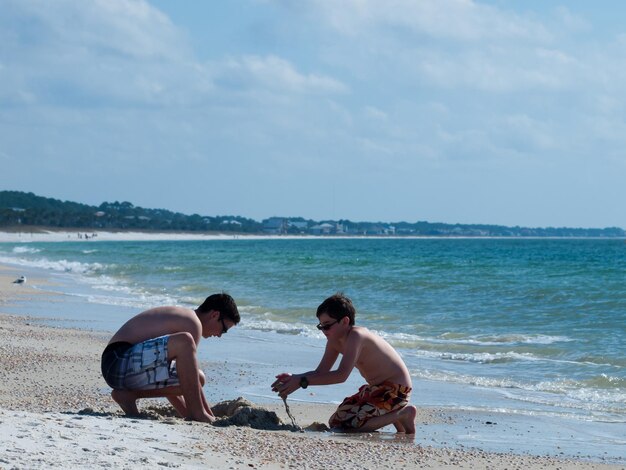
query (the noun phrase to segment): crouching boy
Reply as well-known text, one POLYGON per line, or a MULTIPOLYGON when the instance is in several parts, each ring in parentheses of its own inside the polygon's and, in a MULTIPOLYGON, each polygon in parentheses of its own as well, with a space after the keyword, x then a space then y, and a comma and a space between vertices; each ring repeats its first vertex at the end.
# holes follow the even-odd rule
POLYGON ((215 418, 202 390, 205 380, 203 372, 199 369, 196 351, 200 338, 219 337, 241 321, 238 310, 232 297, 225 293, 210 295, 196 310, 173 306, 156 307, 143 312, 130 319, 114 334, 102 355, 101 366, 104 379, 113 390, 111 395, 126 414, 135 415, 139 413, 136 402, 141 398, 166 397, 182 417, 203 422, 213 422, 215 418))
POLYGON ((345 382, 355 366, 367 383, 361 387, 355 395, 345 398, 329 421, 330 427, 350 432, 370 432, 392 423, 397 431, 409 434, 415 434, 416 407, 408 404, 412 387, 410 375, 407 368, 399 354, 382 338, 366 328, 355 326, 355 309, 350 299, 342 294, 336 294, 326 299, 318 308, 316 314, 319 321, 318 327, 328 339, 324 354, 318 366, 314 371, 298 374, 283 373, 276 376, 277 380, 272 385, 272 390, 284 398, 299 388, 306 388, 310 385, 325 385, 345 382), (338 368, 331 370, 339 355, 343 355, 338 368))

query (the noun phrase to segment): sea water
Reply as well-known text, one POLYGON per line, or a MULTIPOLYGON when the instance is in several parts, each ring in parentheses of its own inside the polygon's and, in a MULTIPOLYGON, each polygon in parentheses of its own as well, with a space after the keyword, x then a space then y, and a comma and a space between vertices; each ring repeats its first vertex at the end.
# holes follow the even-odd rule
MULTIPOLYGON (((351 297, 357 309, 357 324, 371 328, 392 344, 402 355, 414 379, 413 403, 424 406, 569 419, 590 423, 614 423, 626 432, 626 243, 620 239, 431 239, 396 238, 320 239, 249 239, 182 241, 0 243, 0 262, 19 267, 25 273, 44 269, 55 285, 45 287, 63 293, 66 301, 56 306, 31 303, 29 313, 53 317, 67 325, 113 331, 135 313, 155 305, 173 304, 195 307, 213 292, 226 291, 236 299, 242 316, 241 324, 218 340, 211 338, 200 346, 201 358, 220 370, 219 379, 241 394, 260 400, 273 398, 268 386, 278 372, 302 372, 316 368, 326 341, 316 327, 315 309, 327 296, 340 291, 351 297)), ((355 371, 345 385, 312 388, 292 394, 294 400, 337 402, 363 382, 355 371)))

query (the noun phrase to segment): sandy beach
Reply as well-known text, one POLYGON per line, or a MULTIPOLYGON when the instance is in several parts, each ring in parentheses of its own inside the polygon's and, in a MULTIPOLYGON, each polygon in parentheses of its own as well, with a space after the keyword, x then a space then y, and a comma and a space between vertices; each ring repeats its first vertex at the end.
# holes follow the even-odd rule
MULTIPOLYGON (((24 315, 0 314, 0 366, 4 372, 4 380, 0 381, 0 468, 141 468, 154 467, 235 469, 252 468, 295 468, 324 469, 332 467, 353 469, 404 468, 435 468, 534 469, 603 469, 624 467, 595 461, 557 459, 553 457, 486 452, 479 449, 430 447, 409 436, 380 433, 364 435, 346 435, 315 431, 264 430, 243 426, 216 426, 189 422, 173 416, 168 405, 160 400, 144 400, 139 403, 141 410, 146 412, 142 419, 125 417, 112 400, 99 372, 99 357, 110 333, 52 327, 28 314, 28 303, 34 299, 59 302, 54 294, 11 282, 20 274, 8 267, 0 267, 0 313, 4 306, 20 304, 24 309, 24 315)), ((298 425, 304 428, 318 422, 324 422, 331 413, 332 405, 290 402, 290 407, 298 425)), ((418 428, 445 424, 446 416, 437 410, 420 409, 416 422, 418 428)), ((262 405, 269 412, 274 412, 282 426, 290 423, 282 404, 262 405)), ((38 279, 38 285, 45 285, 45 279, 38 279)))
POLYGON ((85 242, 108 241, 138 241, 161 240, 206 240, 235 239, 241 237, 251 237, 266 238, 269 236, 257 235, 240 235, 212 233, 173 232, 165 233, 143 231, 89 231, 79 230, 75 231, 63 230, 56 230, 34 229, 33 230, 17 231, 0 231, 0 242, 14 242, 18 243, 39 242, 83 241, 85 242))

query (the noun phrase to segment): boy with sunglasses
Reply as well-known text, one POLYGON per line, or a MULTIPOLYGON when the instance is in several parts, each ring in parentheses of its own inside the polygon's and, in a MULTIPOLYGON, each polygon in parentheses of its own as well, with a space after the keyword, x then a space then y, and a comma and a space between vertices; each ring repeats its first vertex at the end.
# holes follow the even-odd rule
POLYGON ((199 369, 196 351, 200 339, 215 336, 220 337, 241 320, 234 300, 229 294, 221 293, 209 296, 197 309, 193 310, 175 306, 166 306, 149 309, 128 320, 112 337, 102 355, 101 366, 104 379, 113 390, 111 396, 127 415, 139 414, 136 402, 139 398, 166 397, 182 417, 201 422, 213 422, 215 418, 202 390, 205 380, 203 372, 199 369))
POLYGON ((300 374, 281 373, 272 385, 272 390, 278 393, 283 399, 299 388, 306 388, 310 385, 325 385, 345 382, 355 366, 367 382, 355 395, 346 398, 329 420, 330 427, 350 432, 370 432, 393 423, 397 431, 409 434, 415 434, 416 407, 408 404, 412 387, 410 375, 407 368, 399 354, 382 338, 366 328, 353 325, 356 312, 351 300, 342 294, 338 293, 326 299, 317 309, 318 327, 328 339, 324 354, 316 370, 300 374), (341 354, 342 358, 336 370, 330 370, 341 354))

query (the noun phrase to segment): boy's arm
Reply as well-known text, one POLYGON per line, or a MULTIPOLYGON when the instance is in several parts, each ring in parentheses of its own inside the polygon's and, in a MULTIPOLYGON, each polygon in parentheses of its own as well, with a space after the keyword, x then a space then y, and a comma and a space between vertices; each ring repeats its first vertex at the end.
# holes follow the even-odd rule
POLYGON ((311 371, 302 375, 324 372, 328 372, 334 364, 339 356, 339 352, 333 348, 327 343, 326 345, 324 354, 320 362, 315 371, 311 371))
POLYGON ((348 338, 343 356, 338 368, 330 372, 330 368, 339 354, 334 350, 334 358, 329 352, 329 346, 328 346, 320 364, 315 371, 295 375, 283 374, 277 376, 277 381, 272 385, 272 389, 277 392, 284 398, 299 388, 302 376, 306 378, 309 385, 325 385, 345 382, 355 366, 363 344, 363 339, 360 333, 353 331, 348 338), (332 356, 332 362, 328 363, 332 356))
POLYGON ((180 333, 190 333, 195 343, 197 346, 202 337, 202 325, 197 316, 190 311, 176 307, 171 313, 170 315, 164 315, 163 320, 157 323, 160 329, 158 336, 169 335, 180 333))
MULTIPOLYGON (((307 376, 320 372, 324 372, 329 371, 335 362, 339 354, 337 351, 330 347, 328 343, 327 343, 324 354, 319 364, 315 370, 306 372, 298 375, 298 377, 307 376)), ((273 390, 277 384, 281 382, 286 382, 294 374, 288 373, 282 373, 276 376, 276 381, 272 385, 273 390)))

